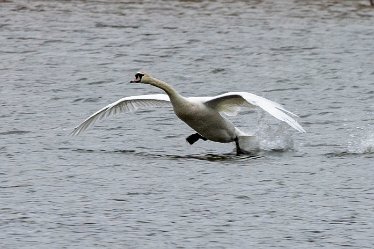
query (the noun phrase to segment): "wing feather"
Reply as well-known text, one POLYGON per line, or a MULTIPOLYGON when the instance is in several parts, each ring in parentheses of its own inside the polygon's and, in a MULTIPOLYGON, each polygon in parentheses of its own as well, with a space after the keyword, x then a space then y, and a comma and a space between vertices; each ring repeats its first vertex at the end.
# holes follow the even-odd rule
POLYGON ((298 116, 287 110, 279 104, 275 102, 248 92, 230 92, 214 97, 209 97, 205 99, 205 104, 215 109, 220 112, 226 113, 235 106, 257 107, 261 108, 276 118, 287 123, 292 127, 300 132, 306 132, 299 123, 287 114, 298 116))
POLYGON ((98 120, 120 113, 127 112, 131 112, 135 111, 140 108, 150 107, 154 107, 171 106, 169 97, 165 94, 153 94, 151 95, 144 95, 128 97, 123 98, 106 106, 94 113, 86 119, 79 125, 72 130, 71 135, 78 135, 84 131, 88 128, 98 120))

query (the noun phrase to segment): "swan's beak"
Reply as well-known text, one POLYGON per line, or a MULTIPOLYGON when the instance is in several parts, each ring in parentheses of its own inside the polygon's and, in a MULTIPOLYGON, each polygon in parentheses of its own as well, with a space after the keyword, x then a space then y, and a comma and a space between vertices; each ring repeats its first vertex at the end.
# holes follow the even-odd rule
POLYGON ((131 79, 130 83, 139 83, 140 81, 140 80, 136 78, 132 80, 131 79))

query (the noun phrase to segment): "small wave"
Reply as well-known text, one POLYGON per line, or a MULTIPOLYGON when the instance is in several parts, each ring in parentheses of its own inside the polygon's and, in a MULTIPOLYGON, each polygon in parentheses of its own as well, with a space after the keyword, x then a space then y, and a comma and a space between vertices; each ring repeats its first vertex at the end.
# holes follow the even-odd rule
POLYGON ((73 103, 78 102, 98 102, 100 99, 100 97, 96 98, 78 98, 73 100, 73 103))
POLYGON ((31 132, 31 131, 15 130, 10 130, 12 131, 0 132, 0 135, 21 135, 26 134, 31 132))

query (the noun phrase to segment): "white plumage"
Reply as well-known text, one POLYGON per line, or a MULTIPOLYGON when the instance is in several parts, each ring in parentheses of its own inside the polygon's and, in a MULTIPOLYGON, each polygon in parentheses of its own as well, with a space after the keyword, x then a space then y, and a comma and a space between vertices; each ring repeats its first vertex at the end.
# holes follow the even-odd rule
POLYGON ((306 132, 299 123, 289 115, 297 116, 277 103, 267 99, 248 92, 230 92, 213 97, 191 97, 187 98, 182 96, 168 84, 152 77, 146 73, 138 72, 135 76, 135 80, 131 81, 133 83, 141 83, 153 85, 164 90, 167 94, 159 94, 145 95, 126 97, 108 105, 91 115, 72 131, 72 135, 78 135, 92 125, 95 121, 118 113, 125 112, 134 111, 140 108, 172 106, 176 115, 198 133, 188 136, 187 140, 191 145, 199 139, 208 140, 225 143, 232 142, 236 143, 237 154, 242 153, 239 143, 239 138, 247 136, 232 124, 232 123, 220 114, 223 113, 229 116, 235 116, 240 111, 241 107, 253 108, 257 107, 261 108, 277 119, 285 122, 300 132, 306 132))
POLYGON ((140 108, 153 107, 171 106, 169 97, 164 94, 155 94, 151 95, 145 95, 126 97, 119 100, 108 105, 99 110, 90 116, 85 120, 78 126, 73 129, 72 135, 78 135, 84 131, 88 128, 98 120, 113 115, 123 112, 131 112, 135 111, 140 108))

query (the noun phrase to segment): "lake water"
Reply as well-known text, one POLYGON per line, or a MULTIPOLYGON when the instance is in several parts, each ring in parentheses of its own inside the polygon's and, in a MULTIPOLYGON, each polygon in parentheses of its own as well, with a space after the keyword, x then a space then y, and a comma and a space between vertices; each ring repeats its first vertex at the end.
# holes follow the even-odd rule
POLYGON ((374 10, 367 1, 299 1, 293 0, 205 1, 46 1, 9 0, 0 2, 0 248, 358 248, 374 248, 374 10), (245 131, 257 132, 262 150, 256 155, 235 156, 234 145, 200 141, 191 146, 184 139, 193 132, 166 107, 120 115, 101 121, 81 136, 69 137, 71 129, 96 110, 122 97, 162 92, 152 86, 127 84, 140 68, 168 82, 186 96, 208 96, 230 91, 248 91, 281 103, 289 110, 299 115, 298 120, 308 132, 301 134, 261 112, 245 112, 232 120, 245 131))

